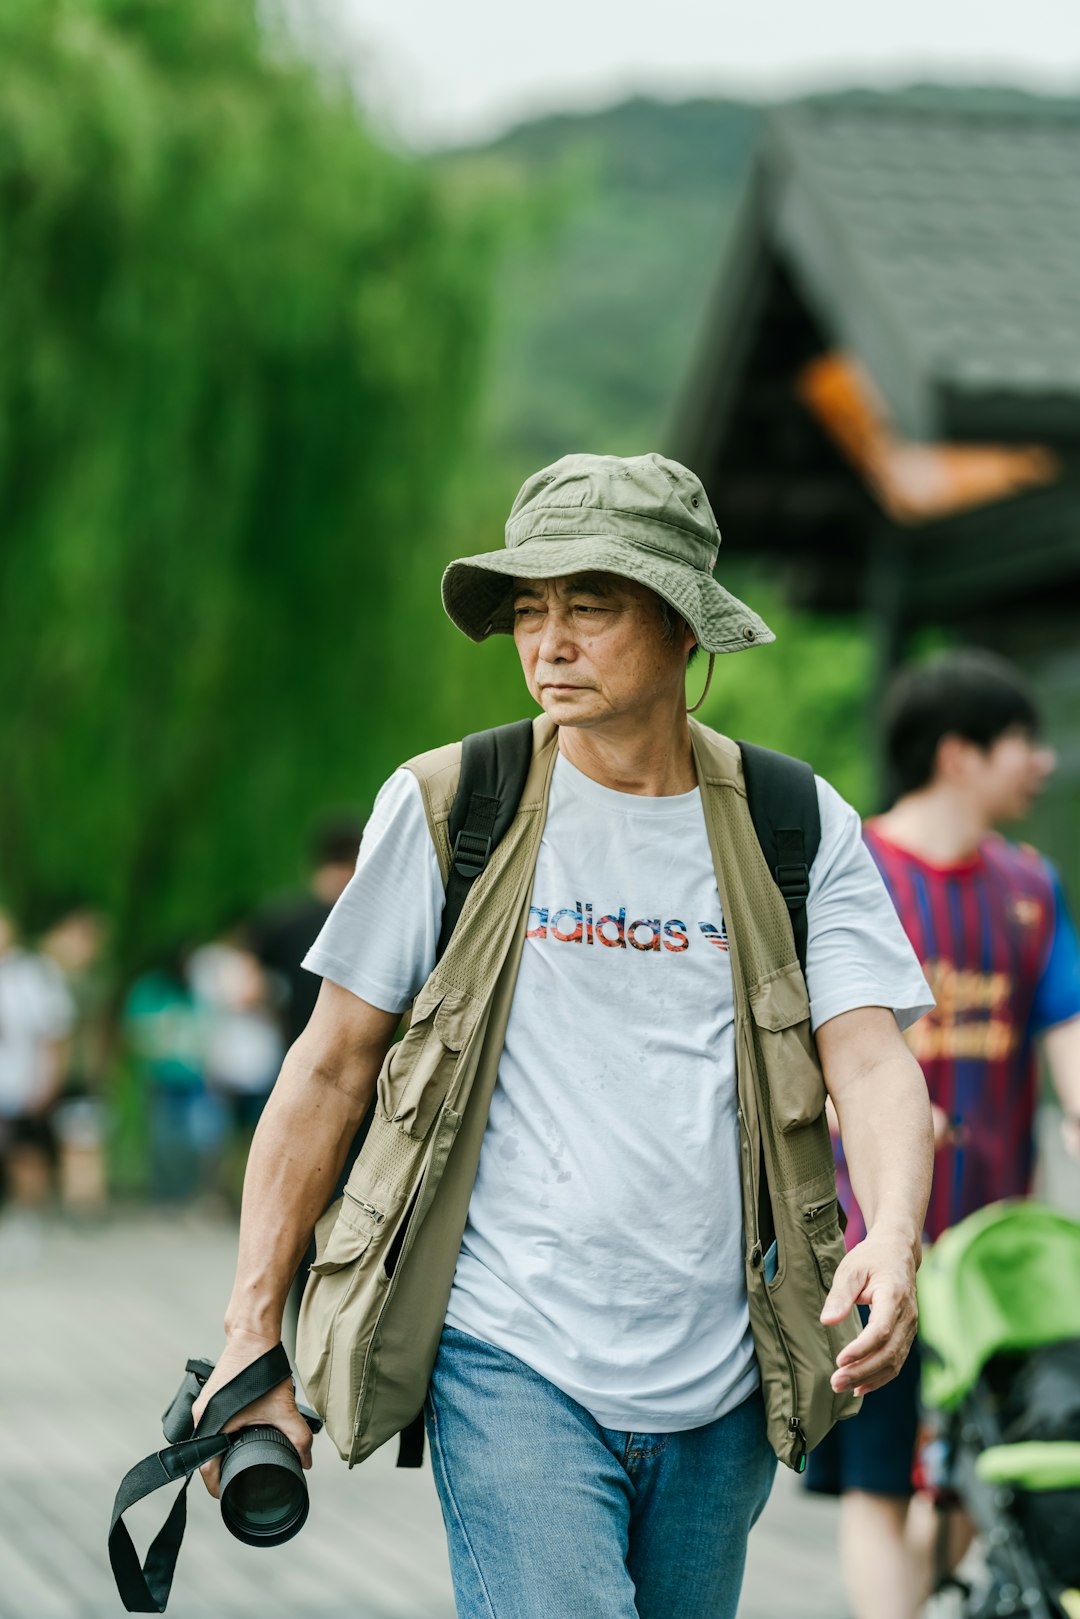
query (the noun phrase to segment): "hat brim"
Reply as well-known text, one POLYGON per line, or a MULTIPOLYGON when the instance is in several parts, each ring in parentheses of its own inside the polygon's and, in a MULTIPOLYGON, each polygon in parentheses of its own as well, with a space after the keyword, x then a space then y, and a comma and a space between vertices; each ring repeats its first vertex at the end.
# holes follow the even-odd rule
POLYGON ((578 535, 565 539, 535 539, 507 549, 455 560, 447 567, 442 580, 442 600, 449 618, 471 639, 479 643, 492 634, 513 632, 513 578, 554 578, 585 572, 613 573, 645 585, 670 604, 686 621, 703 651, 719 654, 741 651, 774 641, 775 636, 762 619, 746 604, 719 585, 712 575, 610 535, 578 535))

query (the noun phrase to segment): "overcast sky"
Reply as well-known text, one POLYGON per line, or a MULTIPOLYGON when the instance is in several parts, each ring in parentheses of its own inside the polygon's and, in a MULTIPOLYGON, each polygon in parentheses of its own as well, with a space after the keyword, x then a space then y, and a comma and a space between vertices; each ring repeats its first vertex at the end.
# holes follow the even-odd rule
POLYGON ((502 0, 291 0, 302 6, 356 63, 366 99, 409 143, 422 146, 485 138, 515 122, 552 109, 599 106, 638 90, 668 96, 731 92, 761 97, 847 83, 893 85, 919 78, 963 82, 1000 82, 1059 91, 1080 90, 1080 4, 1075 0, 816 0, 652 0, 547 0, 541 5, 502 0))

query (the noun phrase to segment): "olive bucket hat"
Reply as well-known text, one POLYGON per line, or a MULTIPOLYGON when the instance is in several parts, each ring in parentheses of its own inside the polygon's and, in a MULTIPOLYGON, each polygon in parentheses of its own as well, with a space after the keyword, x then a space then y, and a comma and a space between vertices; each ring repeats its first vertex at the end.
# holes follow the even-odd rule
POLYGON ((656 592, 684 618, 704 652, 731 653, 773 641, 774 635, 760 617, 712 577, 721 535, 699 478, 680 464, 653 453, 633 458, 580 454, 568 455, 529 478, 518 493, 506 525, 505 549, 454 560, 442 579, 442 601, 451 620, 474 641, 513 630, 513 578, 553 578, 583 572, 607 572, 634 580, 656 592))

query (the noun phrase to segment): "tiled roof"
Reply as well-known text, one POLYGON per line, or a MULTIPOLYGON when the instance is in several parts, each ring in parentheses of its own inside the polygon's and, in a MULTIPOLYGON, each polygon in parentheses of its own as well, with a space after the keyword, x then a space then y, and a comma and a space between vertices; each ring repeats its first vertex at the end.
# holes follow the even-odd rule
POLYGON ((916 437, 1050 436, 1080 439, 1080 112, 959 112, 898 103, 891 105, 806 104, 781 110, 770 117, 761 172, 768 230, 831 341, 852 348, 868 367, 903 430, 916 437))

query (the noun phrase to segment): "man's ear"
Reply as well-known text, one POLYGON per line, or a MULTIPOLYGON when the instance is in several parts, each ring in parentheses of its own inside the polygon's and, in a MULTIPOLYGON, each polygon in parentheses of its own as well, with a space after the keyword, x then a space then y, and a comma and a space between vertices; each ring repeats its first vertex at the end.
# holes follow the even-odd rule
POLYGON ((934 779, 950 784, 958 784, 966 779, 973 755, 983 753, 977 744, 954 733, 947 733, 939 740, 935 756, 934 779))

